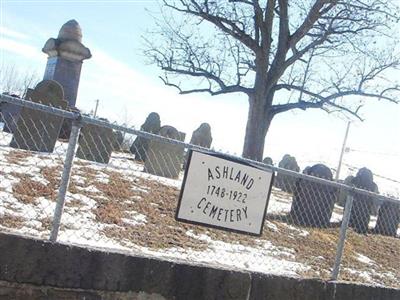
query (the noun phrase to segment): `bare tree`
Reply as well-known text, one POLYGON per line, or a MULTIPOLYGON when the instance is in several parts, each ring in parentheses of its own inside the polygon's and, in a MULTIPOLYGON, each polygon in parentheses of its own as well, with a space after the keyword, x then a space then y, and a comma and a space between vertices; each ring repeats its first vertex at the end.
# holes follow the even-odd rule
POLYGON ((28 88, 32 88, 39 82, 39 78, 38 74, 34 71, 30 70, 23 70, 18 68, 15 64, 3 62, 1 66, 0 79, 0 92, 5 93, 17 95, 24 98, 26 92, 28 88))
POLYGON ((389 1, 382 0, 291 0, 163 0, 162 18, 156 19, 157 28, 146 42, 145 54, 164 71, 162 78, 165 84, 176 88, 183 94, 206 92, 215 95, 240 92, 248 95, 249 109, 243 152, 244 157, 261 160, 263 154, 266 134, 274 117, 281 113, 296 109, 318 108, 328 112, 341 111, 361 119, 359 109, 370 97, 396 103, 398 99, 399 85, 389 79, 391 70, 399 66, 399 58, 395 51, 396 43, 393 29, 398 20, 397 7, 389 1))

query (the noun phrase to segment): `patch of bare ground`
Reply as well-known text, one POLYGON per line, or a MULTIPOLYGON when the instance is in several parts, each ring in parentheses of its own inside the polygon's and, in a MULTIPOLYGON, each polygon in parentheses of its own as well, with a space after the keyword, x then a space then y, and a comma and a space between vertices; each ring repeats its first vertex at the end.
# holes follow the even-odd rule
MULTIPOLYGON (((80 167, 73 170, 74 174, 82 177, 83 183, 71 181, 69 191, 76 194, 83 194, 97 202, 97 206, 92 210, 98 223, 108 224, 101 230, 106 236, 128 246, 134 244, 155 250, 173 248, 204 250, 208 247, 207 242, 187 235, 189 229, 196 235, 204 234, 217 241, 254 247, 263 247, 264 242, 269 242, 279 249, 292 249, 293 258, 282 253, 275 256, 310 266, 309 270, 302 272, 300 276, 328 279, 334 262, 339 232, 338 228, 317 229, 293 226, 282 216, 275 219, 268 217, 269 222, 276 226, 276 231, 265 225, 262 236, 258 237, 233 233, 177 222, 175 216, 179 193, 178 189, 156 181, 133 176, 125 177, 122 173, 109 170, 100 171, 90 167, 84 162, 80 162, 80 167), (131 219, 132 211, 146 216, 146 221, 135 225, 130 224, 124 219, 131 219), (108 176, 108 183, 101 182, 97 179, 102 172, 108 176), (93 192, 87 191, 83 192, 79 188, 94 186, 99 191, 93 192)), ((361 235, 349 230, 343 260, 340 279, 365 282, 365 275, 350 270, 367 271, 370 277, 377 283, 400 288, 400 239, 374 235, 361 235), (359 253, 372 260, 371 265, 359 260, 359 253), (385 276, 389 272, 393 275, 385 276)), ((13 186, 14 196, 24 203, 32 203, 38 197, 55 198, 62 171, 61 167, 48 167, 41 170, 41 174, 50 184, 45 184, 32 180, 29 176, 16 173, 12 174, 21 180, 13 186)), ((0 225, 18 228, 23 227, 23 219, 9 215, 0 219, 0 225)), ((80 208, 85 204, 81 201, 74 199, 67 202, 67 206, 80 208)), ((44 229, 49 230, 51 223, 50 217, 40 220, 44 229)), ((278 197, 283 200, 287 197, 286 193, 279 193, 278 197)))
POLYGON ((28 158, 32 156, 32 153, 28 151, 18 150, 13 150, 3 155, 6 159, 7 163, 12 164, 21 165, 28 158))
POLYGON ((22 216, 17 216, 10 214, 7 213, 3 215, 0 215, 0 225, 4 227, 16 229, 19 229, 23 227, 24 223, 24 218, 20 217, 22 216))
POLYGON ((194 239, 185 234, 190 229, 196 231, 194 226, 178 223, 175 221, 174 217, 177 200, 179 193, 178 189, 156 182, 136 177, 131 180, 124 178, 119 172, 107 171, 109 178, 108 184, 98 183, 95 185, 103 194, 107 196, 107 200, 98 201, 98 206, 94 210, 97 220, 103 223, 110 224, 114 224, 119 226, 108 226, 102 230, 106 236, 117 240, 123 243, 133 243, 138 245, 155 249, 161 249, 173 247, 188 248, 203 250, 207 247, 206 243, 194 239), (139 225, 134 226, 124 222, 123 218, 130 218, 129 212, 133 211, 146 216, 146 222, 139 225), (148 192, 143 190, 143 186, 147 188, 148 192))
POLYGON ((359 270, 375 270, 368 275, 372 277, 375 282, 394 287, 400 288, 400 239, 396 238, 373 234, 363 235, 355 233, 353 230, 349 230, 346 242, 345 253, 344 253, 341 276, 341 280, 358 281, 363 281, 363 275, 349 271, 348 269, 359 270), (359 254, 367 257, 372 260, 370 263, 362 262, 361 260, 357 259, 359 254), (390 273, 393 275, 384 276, 390 273))
POLYGON ((82 177, 84 181, 84 183, 82 184, 76 184, 77 186, 82 187, 87 187, 93 185, 98 182, 97 177, 101 172, 93 168, 85 166, 78 168, 73 171, 73 175, 77 175, 82 177))
POLYGON ((13 172, 9 174, 16 178, 20 180, 12 185, 13 196, 23 203, 26 204, 34 204, 37 198, 42 197, 53 201, 56 199, 60 178, 61 167, 43 167, 40 172, 47 182, 42 182, 32 179, 30 175, 13 172))
POLYGON ((57 190, 59 186, 61 178, 62 166, 57 166, 47 167, 48 166, 41 168, 40 172, 44 178, 48 181, 52 189, 57 190))
MULTIPOLYGON (((178 189, 154 181, 134 178, 139 187, 148 187, 148 192, 130 189, 129 192, 114 192, 106 191, 108 195, 113 197, 108 200, 107 204, 100 204, 97 214, 101 215, 101 219, 111 221, 119 226, 106 227, 103 231, 107 237, 115 239, 122 243, 127 242, 155 249, 161 249, 174 247, 197 250, 207 249, 207 242, 190 237, 186 234, 189 229, 196 235, 205 234, 214 240, 254 247, 262 247, 264 242, 270 242, 276 247, 282 249, 292 249, 293 257, 289 257, 284 254, 278 255, 286 260, 290 260, 307 265, 310 269, 299 274, 306 277, 316 277, 328 279, 334 262, 339 234, 339 228, 328 228, 324 229, 295 227, 281 221, 269 221, 276 225, 277 230, 272 230, 265 225, 262 236, 257 238, 252 236, 233 233, 177 222, 174 217, 179 193, 178 189), (135 211, 146 216, 146 223, 134 226, 124 223, 121 219, 126 216, 126 211, 135 211), (131 196, 140 196, 139 200, 128 201, 131 196)), ((343 259, 343 268, 352 268, 358 270, 370 270, 370 267, 361 262, 357 258, 357 254, 362 254, 375 261, 378 266, 373 269, 379 273, 383 274, 388 271, 394 273, 394 278, 382 276, 376 276, 376 282, 390 286, 400 287, 400 261, 394 259, 400 257, 400 239, 374 235, 360 235, 351 231, 349 234, 343 259)), ((117 176, 112 175, 110 180, 111 186, 127 190, 132 183, 122 180, 117 176)), ((341 280, 350 280, 357 276, 343 270, 341 280)))
POLYGON ((24 174, 20 174, 16 175, 13 175, 18 177, 19 181, 12 186, 13 196, 21 202, 25 204, 31 204, 35 203, 36 199, 39 197, 45 197, 51 199, 54 197, 54 192, 51 186, 45 184, 35 180, 32 180, 28 175, 24 174))
POLYGON ((123 176, 121 173, 114 171, 106 170, 103 172, 109 176, 109 180, 107 183, 99 182, 95 182, 95 187, 99 190, 109 199, 124 200, 128 200, 134 196, 135 194, 134 190, 131 188, 133 185, 131 181, 123 176))

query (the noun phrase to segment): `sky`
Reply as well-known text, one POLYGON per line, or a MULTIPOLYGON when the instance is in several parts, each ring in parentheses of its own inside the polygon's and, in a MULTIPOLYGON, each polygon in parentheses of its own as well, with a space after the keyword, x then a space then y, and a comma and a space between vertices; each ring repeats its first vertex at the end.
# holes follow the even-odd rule
MULTIPOLYGON (((98 115, 120 123, 126 123, 139 128, 149 113, 153 111, 160 113, 162 125, 171 125, 186 133, 186 142, 190 140, 191 134, 201 123, 207 122, 212 126, 213 147, 218 150, 240 155, 242 149, 247 116, 248 102, 245 95, 235 94, 214 97, 204 94, 179 95, 177 90, 165 86, 158 77, 162 73, 155 66, 149 65, 142 52, 144 46, 142 37, 147 35, 147 31, 155 27, 150 13, 158 10, 158 1, 147 0, 141 1, 38 1, 0 0, 0 64, 14 64, 22 71, 36 72, 41 79, 45 69, 47 57, 41 50, 48 38, 57 37, 60 27, 70 19, 76 19, 82 28, 83 36, 83 44, 91 50, 93 57, 83 63, 77 102, 77 107, 86 112, 93 111, 96 99, 100 100, 98 115)), ((296 157, 302 169, 313 163, 323 162, 336 169, 345 132, 347 121, 319 110, 293 111, 278 115, 274 120, 267 135, 264 156, 271 156, 276 164, 286 152, 296 157)), ((361 112, 364 122, 352 120, 347 146, 352 150, 344 155, 344 164, 356 167, 369 167, 374 173, 400 181, 400 176, 394 166, 400 167, 400 105, 369 99, 361 112)), ((355 172, 345 167, 340 177, 355 172)), ((400 78, 400 71, 396 71, 392 75, 400 78)))

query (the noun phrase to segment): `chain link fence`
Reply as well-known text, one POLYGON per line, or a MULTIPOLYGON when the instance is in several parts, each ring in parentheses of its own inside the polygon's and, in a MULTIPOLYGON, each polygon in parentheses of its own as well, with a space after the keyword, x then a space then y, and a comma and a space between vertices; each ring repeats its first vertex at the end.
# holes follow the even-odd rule
POLYGON ((184 135, 172 127, 164 126, 158 135, 113 124, 101 119, 94 119, 66 109, 62 104, 51 107, 45 102, 23 100, 1 94, 0 130, 0 231, 16 233, 59 242, 88 246, 227 268, 284 275, 360 282, 400 288, 400 201, 377 194, 372 175, 365 169, 361 169, 348 186, 333 181, 332 170, 321 164, 308 167, 300 173, 241 158, 235 158, 259 167, 274 171, 276 175, 269 202, 262 235, 258 237, 228 232, 177 222, 175 216, 188 150, 196 150, 213 153, 210 149, 184 143, 184 135))

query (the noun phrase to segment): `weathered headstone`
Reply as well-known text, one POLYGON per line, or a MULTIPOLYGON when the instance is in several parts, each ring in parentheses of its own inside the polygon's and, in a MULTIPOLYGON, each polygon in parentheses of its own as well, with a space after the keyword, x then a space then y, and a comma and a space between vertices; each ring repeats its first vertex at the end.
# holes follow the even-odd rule
MULTIPOLYGON (((135 155, 135 160, 143 162, 145 161, 148 147, 149 139, 142 137, 138 136, 133 143, 130 148, 130 152, 135 155)), ((160 130, 161 124, 159 113, 153 112, 149 114, 144 123, 139 130, 155 134, 158 134, 160 130)))
POLYGON ((109 162, 113 150, 114 150, 116 143, 116 138, 114 133, 112 129, 91 124, 86 124, 82 127, 79 139, 79 146, 76 155, 79 158, 95 162, 106 164, 109 162))
POLYGON ((114 150, 117 151, 121 151, 122 149, 123 144, 124 140, 124 136, 123 132, 119 131, 115 131, 114 133, 115 137, 116 145, 115 143, 114 150))
MULTIPOLYGON (((63 121, 62 117, 57 116, 44 112, 24 107, 22 107, 13 131, 13 137, 10 144, 11 147, 25 150, 41 152, 53 152, 61 127, 63 121)), ((52 80, 44 80, 37 84, 34 90, 28 90, 26 98, 31 101, 58 108, 65 109, 67 106, 67 102, 63 100, 63 90, 60 84, 52 80)))
MULTIPOLYGON (((354 198, 353 205, 350 217, 349 226, 353 228, 356 232, 364 234, 368 232, 368 226, 370 219, 371 211, 372 213, 374 203, 373 198, 368 196, 357 193, 355 193, 354 198)), ((361 168, 358 172, 354 178, 351 183, 356 187, 362 189, 374 192, 378 192, 378 187, 373 181, 373 173, 369 169, 365 168, 361 168)))
POLYGON ((308 174, 311 167, 312 166, 307 166, 302 172, 302 174, 306 174, 307 175, 308 174))
MULTIPOLYGON (((145 172, 156 175, 171 178, 178 178, 181 167, 183 160, 184 151, 184 147, 176 145, 155 140, 151 140, 148 145, 148 149, 145 162, 144 169, 145 172)), ((179 133, 177 129, 171 126, 162 126, 158 135, 172 139, 178 140, 182 139, 182 134, 179 133)))
POLYGON ((271 157, 265 157, 263 160, 263 162, 264 164, 273 165, 273 161, 271 157))
POLYGON ((211 147, 212 140, 211 129, 210 125, 207 123, 202 123, 193 133, 190 142, 190 144, 197 145, 202 147, 209 148, 211 147))
MULTIPOLYGON (((290 215, 294 223, 305 226, 319 227, 323 228, 328 227, 332 214, 336 197, 336 189, 326 184, 313 182, 306 179, 299 179, 296 183, 296 188, 294 191, 294 195, 290 215)), ((312 176, 322 178, 331 181, 333 179, 331 170, 326 166, 322 164, 316 164, 308 169, 306 174, 312 176)))
POLYGON ((400 200, 399 203, 385 202, 381 205, 379 209, 377 221, 374 232, 378 234, 382 234, 383 235, 396 237, 398 229, 400 222, 400 200))
MULTIPOLYGON (((344 207, 347 199, 347 194, 348 194, 346 190, 342 189, 341 189, 338 194, 337 203, 340 206, 344 207)), ((347 176, 343 182, 340 182, 346 185, 352 185, 352 181, 354 180, 354 176, 350 175, 348 176, 347 176)))
MULTIPOLYGON (((274 182, 274 185, 278 188, 289 193, 293 193, 293 190, 295 185, 296 179, 292 176, 285 175, 279 172, 277 172, 277 174, 276 178, 274 182)), ((295 157, 288 155, 290 154, 285 154, 287 155, 284 155, 281 161, 279 162, 278 167, 285 169, 291 170, 297 172, 301 171, 300 170, 295 157)))
MULTIPOLYGON (((4 123, 3 130, 3 131, 8 133, 12 133, 15 128, 20 114, 21 108, 21 106, 5 102, 1 102, 0 105, 0 122, 4 123)), ((10 96, 18 98, 21 98, 17 95, 15 94, 10 94, 10 96)))
POLYGON ((186 137, 186 133, 184 132, 182 132, 178 131, 178 136, 179 136, 178 140, 184 142, 186 137))

